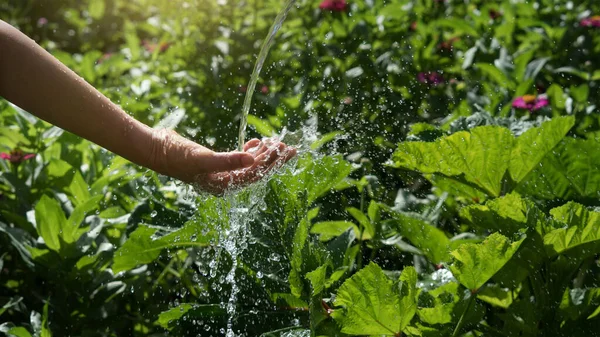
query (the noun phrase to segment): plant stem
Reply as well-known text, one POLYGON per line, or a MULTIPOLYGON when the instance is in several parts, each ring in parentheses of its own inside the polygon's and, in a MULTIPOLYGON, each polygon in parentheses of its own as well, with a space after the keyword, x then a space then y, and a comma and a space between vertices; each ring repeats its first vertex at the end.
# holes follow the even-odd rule
POLYGON ((470 296, 469 301, 458 322, 456 326, 452 335, 452 337, 456 337, 464 324, 464 318, 469 310, 476 296, 476 293, 471 293, 471 298, 470 296))

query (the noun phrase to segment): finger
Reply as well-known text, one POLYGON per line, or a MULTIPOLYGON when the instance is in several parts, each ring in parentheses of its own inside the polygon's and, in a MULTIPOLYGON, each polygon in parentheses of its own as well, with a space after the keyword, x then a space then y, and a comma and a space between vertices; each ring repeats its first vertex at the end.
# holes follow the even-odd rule
POLYGON ((255 157, 255 158, 259 156, 269 150, 273 143, 271 139, 263 139, 260 144, 259 148, 255 151, 253 153, 255 157))
POLYGON ((205 159, 204 165, 204 170, 207 172, 217 172, 230 171, 250 167, 256 162, 252 154, 243 152, 231 152, 217 153, 215 152, 205 159))
POLYGON ((244 170, 240 170, 228 172, 219 172, 206 175, 201 180, 202 187, 207 191, 214 194, 221 194, 229 188, 234 186, 239 187, 245 186, 260 180, 268 174, 269 172, 282 166, 288 161, 297 155, 296 149, 292 147, 287 147, 284 143, 280 143, 275 146, 273 146, 267 151, 256 158, 253 166, 244 170))
POLYGON ((250 149, 257 148, 261 143, 262 142, 258 139, 254 138, 244 144, 243 150, 244 152, 248 152, 250 149))
POLYGON ((281 167, 288 161, 296 155, 296 150, 292 148, 285 148, 279 152, 277 157, 273 160, 267 168, 263 170, 263 173, 266 174, 272 170, 277 169, 281 167))
POLYGON ((269 148, 263 153, 255 158, 255 163, 252 167, 264 168, 270 166, 271 163, 276 160, 279 155, 285 150, 285 146, 282 142, 277 144, 269 148))

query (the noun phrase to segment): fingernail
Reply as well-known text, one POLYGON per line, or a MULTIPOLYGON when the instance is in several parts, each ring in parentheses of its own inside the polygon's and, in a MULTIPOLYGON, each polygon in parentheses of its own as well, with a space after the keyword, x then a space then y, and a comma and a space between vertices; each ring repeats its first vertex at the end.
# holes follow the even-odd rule
POLYGON ((251 156, 243 156, 241 160, 242 165, 245 167, 251 166, 254 162, 254 158, 251 156))

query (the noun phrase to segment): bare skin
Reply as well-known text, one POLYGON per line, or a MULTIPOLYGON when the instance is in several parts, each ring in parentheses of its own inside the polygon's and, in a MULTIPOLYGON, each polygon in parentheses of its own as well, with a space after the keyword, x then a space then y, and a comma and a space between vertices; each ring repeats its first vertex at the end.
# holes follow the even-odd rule
POLYGON ((193 183, 214 194, 222 194, 228 187, 245 185, 258 180, 273 168, 284 163, 296 155, 296 150, 276 140, 263 140, 253 139, 246 143, 243 152, 230 152, 218 153, 182 137, 173 131, 153 129, 134 119, 76 74, 18 30, 0 20, 0 96, 40 118, 97 144, 137 164, 187 183, 193 183))

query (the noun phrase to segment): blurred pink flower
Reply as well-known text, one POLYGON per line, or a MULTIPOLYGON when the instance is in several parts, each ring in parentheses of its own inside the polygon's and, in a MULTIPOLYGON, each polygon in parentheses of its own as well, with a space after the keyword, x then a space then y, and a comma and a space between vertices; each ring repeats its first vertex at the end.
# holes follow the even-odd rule
POLYGON ((444 78, 441 73, 437 72, 419 72, 417 76, 417 80, 421 83, 422 83, 435 86, 444 83, 444 78))
POLYGON ((22 151, 23 150, 18 149, 14 149, 8 153, 0 153, 0 158, 8 161, 14 164, 19 164, 24 161, 35 157, 35 154, 27 154, 22 151))
POLYGON ((347 7, 347 3, 346 0, 323 0, 319 6, 319 8, 323 10, 327 10, 335 12, 341 12, 346 11, 347 7))
POLYGON ((37 22, 37 26, 40 27, 46 26, 48 23, 48 19, 44 17, 40 17, 37 22))
POLYGON ((528 110, 532 112, 536 111, 544 107, 549 105, 549 100, 545 97, 533 95, 525 95, 515 99, 512 104, 512 107, 518 109, 524 109, 528 110))
POLYGON ((414 21, 410 24, 409 29, 411 31, 416 31, 417 27, 417 21, 414 21))
POLYGON ((349 105, 353 103, 353 98, 349 96, 348 96, 344 98, 342 102, 344 103, 342 104, 349 105))
POLYGON ((264 94, 268 94, 269 92, 269 87, 266 85, 262 85, 260 89, 261 93, 264 94))
POLYGON ((584 27, 595 27, 600 28, 600 15, 598 15, 594 16, 585 18, 580 21, 580 25, 584 27))

